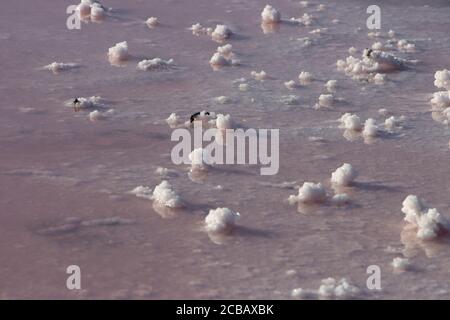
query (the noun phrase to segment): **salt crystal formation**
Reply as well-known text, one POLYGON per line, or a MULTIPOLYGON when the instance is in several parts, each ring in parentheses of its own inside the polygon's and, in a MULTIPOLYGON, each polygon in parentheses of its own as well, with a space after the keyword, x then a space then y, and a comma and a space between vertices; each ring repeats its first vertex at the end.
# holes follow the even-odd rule
POLYGON ((449 221, 434 208, 428 208, 421 199, 414 195, 408 195, 402 203, 402 211, 405 215, 405 221, 417 228, 417 237, 423 240, 431 240, 436 238, 440 232, 448 229, 449 225, 449 221))
POLYGON ((336 185, 339 186, 347 186, 351 185, 358 175, 357 171, 353 168, 353 166, 347 163, 344 163, 341 167, 337 168, 336 171, 333 172, 331 176, 331 182, 336 185))
POLYGON ((137 68, 140 70, 146 71, 151 70, 157 70, 166 69, 174 65, 174 59, 164 60, 160 58, 155 58, 146 60, 148 59, 143 60, 138 63, 137 68))
POLYGON ((127 41, 123 41, 114 45, 113 47, 109 48, 108 53, 108 57, 111 64, 119 64, 128 60, 129 56, 128 48, 128 44, 127 41))
POLYGON ((159 25, 159 23, 158 18, 155 17, 151 17, 146 20, 146 24, 149 28, 153 28, 159 25))
POLYGON ((205 219, 205 228, 207 232, 216 233, 225 233, 231 231, 235 225, 240 215, 238 212, 233 212, 228 208, 221 207, 214 209, 210 210, 208 214, 205 219))
POLYGON ((434 117, 434 119, 441 122, 445 124, 450 124, 450 71, 447 69, 436 71, 435 76, 434 84, 437 88, 446 90, 442 91, 434 92, 431 101, 434 117))
POLYGON ((298 195, 291 195, 288 199, 289 203, 292 204, 299 202, 304 203, 320 203, 325 201, 327 197, 325 189, 321 183, 304 182, 303 186, 298 189, 298 195))
POLYGON ((226 40, 232 35, 232 31, 231 30, 228 26, 224 25, 217 25, 213 32, 211 34, 212 39, 217 42, 222 42, 226 40))
POLYGON ((292 290, 291 295, 295 298, 314 298, 337 299, 344 299, 357 298, 361 291, 359 288, 351 284, 348 279, 344 278, 338 281, 332 277, 321 280, 321 285, 317 291, 308 289, 299 288, 292 290))
POLYGON ((261 13, 262 23, 270 24, 271 23, 279 23, 281 20, 281 15, 275 8, 270 5, 266 5, 261 13))
POLYGON ((63 71, 66 71, 80 67, 80 65, 76 63, 66 63, 58 62, 54 62, 50 64, 43 67, 42 69, 51 71, 55 74, 57 74, 63 71))

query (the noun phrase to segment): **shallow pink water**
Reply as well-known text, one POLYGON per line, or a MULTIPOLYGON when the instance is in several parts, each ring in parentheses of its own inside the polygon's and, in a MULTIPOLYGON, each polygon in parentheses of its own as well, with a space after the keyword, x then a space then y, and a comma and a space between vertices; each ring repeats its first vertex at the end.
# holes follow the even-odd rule
POLYGON ((394 30, 401 38, 416 39, 417 51, 409 56, 422 62, 411 70, 389 75, 385 86, 367 85, 354 81, 336 70, 336 60, 346 58, 348 47, 366 48, 376 41, 367 37, 365 9, 370 2, 352 1, 321 1, 327 5, 326 11, 314 12, 318 1, 303 9, 296 1, 280 0, 270 2, 287 18, 309 12, 318 18, 310 28, 282 24, 277 33, 263 34, 259 23, 264 1, 132 1, 105 0, 103 4, 116 10, 102 23, 83 24, 79 31, 65 29, 65 9, 72 1, 15 1, 3 7, 0 16, 0 106, 2 113, 0 120, 0 297, 5 299, 24 298, 149 298, 153 299, 198 298, 289 299, 292 288, 317 288, 324 277, 350 278, 356 286, 365 289, 367 265, 377 264, 382 268, 382 292, 367 291, 362 298, 450 298, 450 244, 447 237, 426 244, 403 232, 402 200, 409 194, 417 194, 450 218, 449 127, 432 120, 428 101, 433 91, 433 72, 450 67, 449 7, 444 0, 424 8, 425 0, 402 5, 382 4, 382 31, 394 30), (247 128, 280 128, 280 172, 272 177, 260 176, 258 166, 225 166, 211 171, 203 183, 193 183, 187 176, 188 167, 172 165, 170 131, 164 120, 172 111, 185 117, 204 109, 229 114, 247 128), (316 206, 302 213, 285 201, 298 190, 270 187, 268 183, 315 181, 327 183, 330 173, 346 161, 360 170, 359 183, 349 191, 354 202, 348 207, 316 206), (407 124, 399 135, 376 139, 373 144, 346 141, 336 121, 344 112, 355 112, 362 117, 382 118, 377 114, 380 107, 407 118, 407 124), (152 202, 126 194, 137 185, 155 186, 162 179, 153 172, 159 166, 177 170, 178 174, 168 179, 189 205, 172 219, 163 219, 152 207, 152 202), (195 37, 187 28, 198 21, 207 27, 224 22, 237 34, 230 42, 242 65, 213 71, 207 62, 218 45, 207 36, 195 37), (200 229, 208 209, 224 206, 241 213, 240 227, 219 246, 200 229), (107 121, 90 122, 85 112, 75 113, 63 103, 74 96, 103 96, 117 115, 107 121), (68 232, 42 233, 48 227, 64 225, 68 218, 90 220, 110 217, 129 219, 135 223, 79 228, 68 232), (344 100, 325 112, 312 109, 328 79, 338 79, 337 96, 344 100), (126 39, 133 59, 123 67, 112 67, 105 56, 109 47, 126 39), (168 71, 146 72, 136 70, 136 58, 174 58, 177 68, 168 71), (76 263, 82 270, 82 292, 67 291, 65 267, 76 263), (282 84, 297 77, 301 70, 308 70, 317 78, 310 86, 290 91, 282 84), (83 67, 56 75, 38 69, 54 61, 81 63, 83 67), (415 270, 399 274, 392 272, 391 261, 402 252, 411 257, 415 270), (261 82, 250 79, 250 71, 264 69, 272 79, 261 82), (151 30, 139 22, 150 16, 158 16, 162 25, 151 30), (299 105, 284 105, 281 97, 292 94, 299 95, 299 105), (249 91, 240 92, 234 80, 248 77, 249 91), (214 102, 214 96, 230 96, 234 103, 223 105, 214 102), (321 26, 330 28, 320 38, 307 33, 321 26), (314 44, 304 48, 298 39, 309 35, 314 44), (285 274, 290 268, 298 271, 294 277, 285 274), (310 142, 311 136, 324 138, 322 142, 310 142), (397 249, 400 253, 388 253, 388 246, 397 249), (222 184, 223 191, 212 188, 222 184))

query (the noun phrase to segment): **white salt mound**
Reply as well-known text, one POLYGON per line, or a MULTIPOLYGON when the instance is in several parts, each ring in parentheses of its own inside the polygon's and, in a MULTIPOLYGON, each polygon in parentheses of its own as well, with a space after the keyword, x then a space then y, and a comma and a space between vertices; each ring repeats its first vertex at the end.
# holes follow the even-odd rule
MULTIPOLYGON (((79 102, 75 105, 77 107, 81 109, 86 109, 103 108, 104 106, 103 99, 99 96, 90 96, 92 97, 84 98, 86 97, 81 97, 77 98, 79 102)), ((72 107, 74 106, 73 101, 71 101, 66 103, 68 106, 72 107)))
POLYGON ((339 298, 343 299, 348 298, 353 298, 357 296, 360 292, 358 288, 352 285, 346 278, 342 278, 341 280, 337 281, 333 278, 322 279, 318 292, 319 296, 326 298, 339 298))
POLYGON ((100 4, 95 2, 91 6, 91 10, 90 14, 91 20, 96 21, 102 21, 105 17, 106 13, 104 9, 100 4))
POLYGON ((428 208, 421 199, 414 195, 408 195, 402 203, 402 211, 405 215, 404 220, 417 227, 417 237, 424 240, 430 240, 435 239, 438 235, 439 231, 449 229, 449 221, 434 208, 428 208))
POLYGON ((239 212, 234 212, 227 208, 223 208, 219 207, 220 208, 212 209, 210 210, 208 215, 205 218, 205 227, 207 232, 218 233, 222 233, 230 231, 235 226, 236 222, 240 216, 239 212))
POLYGON ((224 25, 216 25, 216 27, 212 33, 211 34, 212 39, 215 41, 221 42, 227 39, 232 35, 232 31, 230 30, 228 26, 224 25))
POLYGON ((450 107, 450 90, 448 91, 441 91, 433 93, 433 96, 430 102, 433 106, 434 107, 440 109, 448 107, 450 107))
POLYGON ((321 94, 319 97, 319 106, 322 107, 331 107, 333 104, 334 100, 334 96, 331 94, 321 94))
POLYGON ((438 88, 447 89, 445 90, 450 90, 450 71, 446 69, 437 71, 436 72, 434 76, 435 80, 434 81, 434 85, 438 88))
POLYGON ((181 199, 179 195, 174 191, 168 181, 164 180, 158 185, 157 185, 153 191, 152 198, 154 201, 161 205, 172 208, 176 208, 181 206, 181 199))
POLYGON ((400 257, 397 257, 393 259, 392 263, 391 263, 394 269, 405 271, 409 269, 411 266, 409 259, 400 257))
POLYGON ((89 120, 93 122, 106 119, 114 114, 114 110, 112 109, 109 110, 105 112, 103 112, 96 110, 93 111, 89 113, 89 120))
POLYGON ((312 74, 308 72, 303 71, 299 74, 298 78, 301 84, 303 85, 307 85, 307 84, 311 83, 312 79, 312 74))
POLYGON ((108 52, 108 56, 111 62, 118 62, 125 61, 129 58, 128 47, 127 41, 123 41, 114 45, 113 47, 109 48, 108 52))
POLYGON ((157 26, 159 23, 158 18, 156 17, 151 17, 146 20, 146 24, 149 28, 153 28, 157 26))
POLYGON ((255 71, 251 71, 251 75, 255 80, 262 81, 266 79, 267 79, 267 73, 263 70, 262 70, 259 72, 255 71))
POLYGON ((80 65, 76 63, 66 63, 58 62, 54 62, 50 64, 43 67, 44 70, 48 70, 51 71, 56 74, 62 71, 65 71, 80 67, 80 65))
POLYGON ((152 200, 152 189, 148 187, 144 186, 139 186, 135 188, 129 193, 136 195, 136 197, 143 198, 147 199, 152 200))
POLYGON ((153 58, 155 59, 144 60, 140 61, 136 67, 140 70, 146 71, 151 70, 155 70, 167 68, 175 64, 173 59, 165 60, 164 60, 160 58, 153 58))
POLYGON ((275 8, 270 5, 266 5, 261 13, 262 22, 265 23, 279 23, 281 20, 281 15, 275 8))
POLYGON ((221 130, 230 129, 232 128, 232 122, 231 117, 229 114, 225 115, 221 114, 217 114, 216 123, 216 125, 217 129, 221 130))
POLYGON ((336 185, 341 186, 347 186, 351 185, 358 175, 357 171, 353 168, 353 166, 347 163, 345 163, 340 167, 338 168, 332 173, 331 178, 331 182, 336 185))
POLYGON ((345 205, 349 203, 350 203, 350 198, 347 194, 343 193, 338 193, 340 194, 336 194, 332 197, 331 202, 335 205, 340 206, 345 205))
POLYGON ((393 130, 397 128, 401 127, 404 120, 404 117, 402 116, 398 117, 392 116, 385 120, 385 128, 389 130, 393 130))
POLYGON ((178 125, 180 121, 180 117, 175 113, 171 113, 169 117, 166 120, 167 124, 172 128, 178 126, 178 125))
POLYGON ((295 88, 297 86, 295 81, 293 80, 289 80, 291 81, 284 82, 285 87, 291 90, 295 88))
POLYGON ((206 153, 203 148, 196 148, 190 153, 188 157, 191 162, 191 165, 192 169, 204 169, 207 167, 208 161, 206 153))
POLYGON ((337 80, 331 80, 327 81, 327 82, 325 86, 329 92, 335 92, 336 90, 337 84, 337 80))
POLYGON ((345 113, 340 119, 341 125, 341 127, 346 129, 349 130, 357 131, 361 131, 363 127, 360 117, 354 114, 349 113, 345 113))
POLYGON ((220 46, 217 48, 217 52, 226 57, 229 57, 233 55, 232 50, 232 45, 230 44, 225 44, 227 45, 220 46))
POLYGON ((363 132, 363 136, 368 137, 374 137, 378 135, 378 131, 379 131, 378 127, 376 124, 375 120, 371 118, 370 118, 365 121, 363 132))
POLYGON ((306 203, 320 203, 326 200, 327 195, 325 190, 321 183, 316 184, 312 182, 304 182, 304 184, 300 187, 298 191, 298 195, 291 195, 288 199, 289 203, 292 204, 299 202, 306 203))

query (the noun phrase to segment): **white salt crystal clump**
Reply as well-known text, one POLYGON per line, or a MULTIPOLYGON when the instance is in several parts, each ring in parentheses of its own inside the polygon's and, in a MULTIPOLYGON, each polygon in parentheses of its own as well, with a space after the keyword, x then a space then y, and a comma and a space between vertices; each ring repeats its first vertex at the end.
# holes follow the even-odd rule
POLYGON ((227 104, 231 102, 232 101, 229 97, 225 96, 217 96, 219 97, 215 97, 214 100, 215 101, 221 104, 227 104))
POLYGON ((370 81, 373 73, 379 71, 379 64, 375 61, 369 58, 363 54, 361 59, 350 56, 345 59, 347 60, 338 60, 336 64, 339 71, 343 72, 350 77, 355 80, 365 80, 370 81))
POLYGON ((325 86, 329 92, 334 92, 336 91, 337 81, 338 80, 331 80, 327 81, 327 82, 325 86))
POLYGON ((293 80, 289 80, 291 81, 284 82, 285 87, 291 90, 293 90, 297 85, 295 81, 293 80))
POLYGON ((372 44, 371 48, 374 50, 382 50, 384 47, 382 43, 380 42, 376 42, 372 44))
POLYGON ((91 8, 90 17, 92 21, 102 21, 105 17, 106 13, 104 9, 99 3, 95 2, 91 5, 91 8))
POLYGON ((374 137, 378 135, 379 130, 374 119, 370 118, 365 121, 363 132, 363 136, 368 137, 374 137))
POLYGON ((395 37, 395 32, 393 30, 389 30, 388 32, 388 36, 392 38, 395 37))
POLYGON ((172 208, 177 208, 181 206, 181 199, 179 195, 175 192, 169 182, 165 180, 164 180, 158 185, 157 185, 153 191, 152 198, 155 202, 161 205, 172 208))
POLYGON ((352 55, 357 53, 357 49, 354 47, 350 47, 348 50, 349 54, 353 54, 352 55))
POLYGON ((167 68, 175 64, 173 59, 165 60, 164 60, 160 58, 155 58, 153 59, 145 59, 139 62, 137 66, 138 69, 144 71, 162 69, 167 68))
POLYGON ((333 104, 334 100, 334 96, 331 94, 322 94, 319 96, 319 100, 318 105, 320 107, 331 107, 333 104))
POLYGON ((435 72, 434 79, 435 77, 434 84, 437 88, 447 89, 445 90, 450 90, 450 71, 446 69, 442 70, 440 70, 435 72))
POLYGON ((172 128, 174 128, 178 126, 180 122, 180 117, 175 113, 171 113, 169 117, 166 120, 167 124, 172 128))
POLYGON ((89 113, 89 120, 93 122, 106 119, 110 116, 114 114, 114 110, 112 109, 109 110, 105 112, 103 112, 96 110, 93 111, 89 113))
POLYGON ((80 67, 80 65, 76 63, 66 63, 58 62, 54 62, 50 64, 43 67, 44 70, 48 70, 51 71, 56 74, 62 71, 65 71, 80 67))
POLYGON ((231 231, 234 226, 235 226, 236 222, 240 216, 239 212, 234 212, 227 208, 220 207, 215 209, 211 209, 205 219, 205 228, 207 232, 218 233, 223 233, 231 231))
POLYGON ((357 171, 353 168, 353 166, 347 163, 345 163, 340 167, 338 168, 332 173, 331 178, 331 182, 336 185, 341 186, 347 186, 351 185, 358 175, 357 171))
POLYGON ((251 71, 251 76, 256 80, 260 81, 264 81, 268 77, 266 72, 263 70, 259 71, 261 72, 253 71, 251 71))
POLYGON ((345 193, 338 193, 340 194, 336 194, 331 198, 331 202, 335 205, 338 206, 342 206, 347 204, 350 203, 350 197, 345 193))
POLYGON ((90 17, 91 10, 91 6, 89 2, 85 1, 81 1, 81 3, 77 6, 76 11, 77 11, 79 16, 81 19, 85 19, 90 17))
POLYGON ((245 83, 240 83, 238 87, 240 91, 248 91, 249 87, 249 85, 245 83))
POLYGON ((207 155, 203 148, 196 148, 188 156, 191 163, 191 170, 195 171, 196 170, 203 170, 207 169, 208 165, 208 160, 207 155))
POLYGON ((262 22, 265 23, 279 23, 281 20, 281 14, 275 8, 270 5, 266 5, 263 10, 261 14, 262 22))
POLYGON ((227 39, 232 35, 232 31, 230 30, 228 26, 224 25, 216 25, 216 27, 212 33, 211 32, 211 36, 213 40, 218 42, 222 42, 227 39))
POLYGON ((404 220, 418 228, 417 229, 417 237, 423 240, 431 240, 436 238, 440 230, 446 230, 449 226, 448 220, 443 216, 434 208, 428 208, 421 199, 414 195, 408 195, 402 203, 402 211, 405 215, 404 220))
POLYGON ((214 53, 209 62, 211 65, 218 66, 226 66, 230 64, 230 61, 223 55, 218 52, 214 53))
POLYGON ((373 78, 373 82, 378 85, 381 85, 385 83, 385 78, 386 78, 384 74, 378 73, 377 72, 373 78))
POLYGON ((158 18, 156 17, 151 17, 146 20, 146 24, 149 28, 153 28, 157 26, 159 23, 158 18))
POLYGON ((313 298, 317 297, 317 292, 313 290, 304 289, 300 288, 296 288, 291 291, 291 296, 294 298, 304 299, 313 298))
POLYGON ((450 90, 448 91, 444 91, 434 92, 431 101, 430 101, 433 106, 439 109, 450 107, 450 90))
POLYGON ((402 116, 398 117, 392 116, 386 119, 384 124, 386 129, 391 130, 391 131, 397 128, 401 127, 404 120, 404 117, 402 116))
POLYGON ((232 128, 232 122, 231 118, 229 114, 225 115, 221 114, 217 114, 216 123, 216 125, 217 129, 221 130, 230 129, 232 128))
POLYGON ((93 96, 86 98, 82 97, 78 97, 78 103, 74 105, 72 100, 70 101, 65 104, 71 107, 74 107, 82 109, 86 109, 103 108, 104 106, 103 99, 99 96, 93 96))
POLYGON ((136 195, 136 197, 143 198, 147 199, 152 200, 152 189, 148 187, 144 186, 138 186, 128 193, 130 193, 136 195))
POLYGON ((336 279, 330 277, 321 281, 321 285, 318 290, 319 296, 326 298, 343 298, 341 299, 349 298, 353 298, 357 296, 360 292, 358 288, 352 285, 346 278, 343 278, 339 281, 334 280, 336 279))
POLYGON ((391 264, 392 264, 393 268, 398 270, 407 271, 411 266, 409 259, 400 257, 395 257, 397 258, 394 258, 391 264))
POLYGON ((207 32, 207 29, 200 24, 201 23, 198 23, 194 24, 189 28, 192 32, 192 34, 197 36, 208 33, 207 32))
POLYGON ((226 45, 218 47, 216 52, 214 53, 209 62, 213 67, 220 67, 232 65, 236 65, 240 62, 238 60, 234 59, 234 55, 232 51, 232 47, 231 43, 226 45))
POLYGON ((217 48, 217 52, 226 57, 231 57, 233 55, 232 50, 232 45, 230 44, 225 44, 227 45, 220 46, 217 48))
POLYGON ((363 127, 362 124, 360 117, 354 114, 349 113, 345 113, 340 119, 341 125, 341 127, 346 129, 349 130, 357 131, 361 131, 363 127))
POLYGON ((109 61, 112 63, 118 63, 126 61, 129 58, 128 45, 127 41, 123 41, 114 45, 113 47, 109 48, 108 53, 109 61))
POLYGON ((312 74, 308 72, 303 71, 299 74, 298 78, 301 84, 304 85, 310 84, 312 80, 312 74))
POLYGON ((303 186, 298 189, 298 195, 293 195, 289 196, 288 200, 291 205, 298 202, 305 203, 320 203, 326 200, 326 192, 324 188, 320 182, 316 184, 312 182, 304 182, 303 186))
POLYGON ((415 45, 412 43, 407 43, 409 42, 405 39, 402 39, 397 42, 397 46, 399 50, 407 52, 414 52, 415 50, 415 45))

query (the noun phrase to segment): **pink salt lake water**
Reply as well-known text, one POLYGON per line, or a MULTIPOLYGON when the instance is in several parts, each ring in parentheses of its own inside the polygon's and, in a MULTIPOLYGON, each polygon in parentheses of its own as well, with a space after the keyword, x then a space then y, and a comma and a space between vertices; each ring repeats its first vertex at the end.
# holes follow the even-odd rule
POLYGON ((72 1, 16 0, 2 6, 0 14, 0 111, 0 297, 4 299, 26 298, 99 299, 249 298, 287 299, 294 288, 318 288, 321 279, 346 277, 364 291, 360 298, 450 298, 450 242, 446 237, 430 242, 417 241, 413 232, 405 232, 401 203, 408 194, 417 194, 450 218, 450 171, 449 128, 433 120, 429 103, 435 71, 450 67, 450 8, 447 1, 409 1, 397 6, 381 1, 383 33, 390 29, 416 44, 416 52, 402 55, 422 62, 411 69, 388 75, 384 86, 356 82, 336 70, 335 62, 348 56, 348 47, 365 48, 378 40, 369 38, 365 24, 368 1, 310 1, 310 7, 302 8, 297 1, 281 0, 270 1, 286 18, 299 17, 308 12, 316 18, 309 28, 282 23, 276 33, 264 34, 260 26, 260 13, 267 1, 241 0, 103 1, 104 6, 115 8, 103 23, 83 23, 81 30, 67 30, 65 9, 72 1), (164 121, 172 111, 184 117, 202 109, 229 114, 245 128, 280 128, 280 170, 276 176, 260 176, 258 166, 224 166, 211 171, 201 184, 189 180, 187 167, 171 164, 171 130, 164 121), (299 212, 285 200, 298 190, 275 187, 284 182, 323 181, 329 190, 329 175, 344 162, 349 162, 360 171, 359 182, 349 191, 353 204, 339 208, 323 205, 299 212), (362 140, 346 141, 336 121, 345 111, 382 120, 377 111, 381 108, 408 118, 401 132, 366 144, 362 140), (164 218, 153 209, 151 202, 126 193, 138 185, 155 186, 163 179, 154 172, 159 165, 179 172, 168 179, 188 205, 172 218, 164 218), (218 45, 207 36, 196 37, 187 29, 196 22, 213 27, 220 22, 229 25, 236 35, 229 42, 242 65, 213 71, 208 62, 218 45), (209 209, 224 206, 241 213, 240 227, 218 244, 202 231, 202 222, 209 209), (64 105, 66 99, 101 95, 117 113, 106 121, 90 122, 85 111, 76 113, 64 105), (317 111, 312 108, 330 78, 339 80, 336 96, 344 100, 329 109, 317 111), (124 67, 112 67, 105 58, 109 47, 127 40, 132 58, 124 67), (144 72, 136 69, 137 60, 156 57, 175 59, 176 69, 144 72), (83 291, 66 290, 66 267, 73 264, 81 266, 83 291), (379 265, 382 272, 382 292, 365 290, 368 265, 379 265), (79 63, 83 67, 56 75, 38 69, 54 61, 79 63), (311 72, 315 79, 311 85, 290 91, 282 83, 296 78, 302 70, 311 72), (410 272, 394 273, 390 264, 393 257, 407 255, 415 268, 410 272), (57 229, 61 226, 118 216, 124 223, 57 229), (250 79, 250 71, 264 69, 272 79, 261 82, 250 79), (158 17, 161 25, 151 30, 143 23, 150 16, 158 17), (250 90, 241 93, 235 80, 245 76, 250 90), (292 94, 299 96, 299 104, 285 105, 282 97, 292 94), (230 96, 232 103, 221 105, 213 97, 230 96), (308 34, 312 29, 329 28, 321 36, 308 34), (300 39, 308 36, 313 40, 309 47, 300 39), (326 4, 325 11, 316 12, 318 3, 326 4), (285 274, 293 268, 295 275, 285 274), (312 142, 310 137, 323 138, 312 142))

